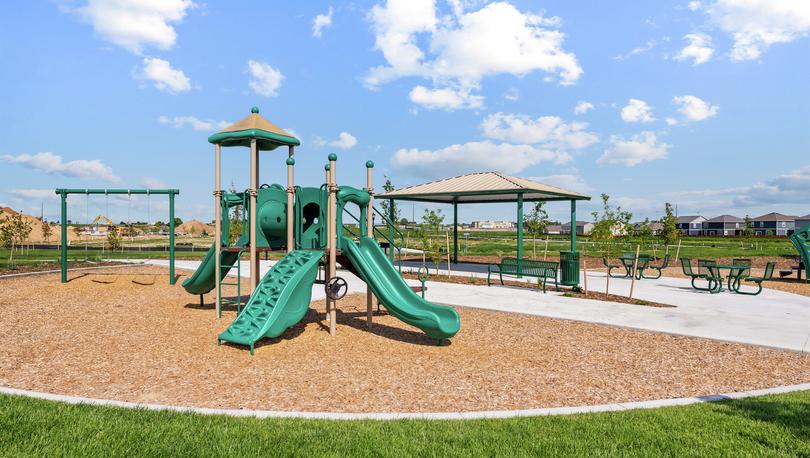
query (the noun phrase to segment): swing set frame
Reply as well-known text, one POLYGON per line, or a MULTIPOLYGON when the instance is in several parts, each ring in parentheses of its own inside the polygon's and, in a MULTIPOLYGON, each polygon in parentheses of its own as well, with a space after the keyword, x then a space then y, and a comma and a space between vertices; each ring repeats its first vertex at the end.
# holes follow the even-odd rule
POLYGON ((60 188, 55 190, 55 193, 60 196, 61 202, 61 240, 60 249, 61 283, 67 283, 67 253, 68 249, 67 230, 67 199, 70 194, 88 195, 145 195, 149 196, 154 195, 168 195, 169 199, 169 282, 172 286, 176 283, 175 270, 175 229, 174 206, 175 196, 180 194, 179 189, 74 189, 60 188))

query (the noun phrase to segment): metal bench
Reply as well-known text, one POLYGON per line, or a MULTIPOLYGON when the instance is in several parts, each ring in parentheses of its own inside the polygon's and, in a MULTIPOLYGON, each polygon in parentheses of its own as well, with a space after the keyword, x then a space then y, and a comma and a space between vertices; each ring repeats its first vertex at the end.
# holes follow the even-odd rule
POLYGON ((742 278, 741 276, 741 281, 753 283, 757 285, 757 290, 749 292, 740 290, 740 285, 739 278, 735 284, 735 290, 738 294, 749 295, 758 295, 762 290, 762 284, 764 281, 768 281, 772 279, 775 263, 773 262, 767 262, 763 275, 760 277, 749 276, 742 278))
POLYGON ((552 261, 544 261, 523 259, 519 262, 518 258, 510 257, 503 257, 499 263, 488 264, 488 268, 487 285, 491 286, 490 276, 494 273, 498 273, 501 284, 503 285, 503 275, 531 277, 542 279, 543 292, 545 293, 547 280, 553 279, 555 287, 558 291, 557 273, 559 268, 559 263, 552 261))

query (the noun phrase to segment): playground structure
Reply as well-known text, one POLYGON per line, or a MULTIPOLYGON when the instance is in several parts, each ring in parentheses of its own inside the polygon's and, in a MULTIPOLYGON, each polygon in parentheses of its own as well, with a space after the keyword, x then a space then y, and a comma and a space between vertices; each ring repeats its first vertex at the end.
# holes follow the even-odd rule
MULTIPOLYGON (((67 230, 68 213, 67 202, 68 195, 85 195, 88 199, 90 195, 131 195, 167 195, 169 199, 169 281, 173 286, 176 282, 175 271, 175 233, 174 198, 180 193, 179 189, 72 189, 60 188, 55 190, 56 194, 60 196, 61 204, 61 211, 60 220, 61 226, 60 259, 61 283, 67 283, 67 252, 69 248, 67 230)), ((110 220, 100 215, 94 221, 93 225, 102 218, 114 226, 110 220)))
MULTIPOLYGON (((236 267, 237 304, 238 316, 230 326, 218 336, 218 341, 249 346, 252 355, 256 341, 266 337, 276 337, 301 320, 309 307, 313 283, 324 283, 326 292, 326 316, 331 336, 336 332, 336 302, 346 293, 346 281, 336 275, 336 263, 355 272, 367 285, 367 323, 371 326, 373 296, 396 318, 421 329, 430 337, 441 340, 454 336, 460 328, 459 314, 451 307, 433 304, 419 297, 407 284, 374 239, 372 174, 373 162, 367 161, 367 187, 363 189, 337 185, 336 174, 337 155, 330 153, 326 167, 326 182, 317 187, 301 187, 294 184, 294 147, 300 145, 299 140, 260 116, 258 108, 253 107, 250 115, 207 139, 215 145, 215 242, 194 274, 182 283, 188 293, 201 295, 216 289, 216 313, 220 318, 223 304, 222 287, 229 271, 236 267), (243 145, 250 148, 250 187, 244 192, 232 193, 221 190, 221 148, 243 145), (259 186, 259 151, 269 151, 283 146, 288 147, 286 188, 276 184, 259 186), (285 250, 287 254, 259 279, 259 251, 285 250), (230 209, 238 205, 245 209, 246 219, 235 243, 231 244, 230 209), (249 253, 249 300, 241 309, 241 255, 249 253), (358 222, 359 234, 353 233, 343 225, 343 215, 348 214, 347 203, 358 207, 360 217, 352 216, 358 222), (349 235, 359 238, 356 243, 349 235), (322 280, 317 280, 322 269, 322 280)), ((390 254, 394 248, 393 238, 388 238, 390 254)))

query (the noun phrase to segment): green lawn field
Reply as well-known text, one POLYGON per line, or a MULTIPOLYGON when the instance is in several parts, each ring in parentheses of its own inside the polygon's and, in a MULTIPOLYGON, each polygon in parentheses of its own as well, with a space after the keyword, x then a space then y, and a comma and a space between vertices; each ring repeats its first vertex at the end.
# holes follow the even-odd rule
POLYGON ((71 405, 12 396, 0 396, 0 453, 4 456, 412 456, 535 456, 556 455, 585 456, 810 456, 810 391, 767 396, 689 406, 607 413, 499 420, 453 421, 327 421, 282 419, 255 419, 71 405))

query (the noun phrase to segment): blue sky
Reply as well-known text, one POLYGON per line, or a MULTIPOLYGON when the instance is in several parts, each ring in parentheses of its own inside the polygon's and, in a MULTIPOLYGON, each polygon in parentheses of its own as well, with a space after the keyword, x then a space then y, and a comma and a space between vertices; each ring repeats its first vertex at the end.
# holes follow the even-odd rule
MULTIPOLYGON (((366 159, 375 161, 377 184, 388 174, 397 187, 474 171, 497 170, 594 195, 605 192, 639 218, 659 218, 665 201, 678 205, 679 213, 757 215, 771 211, 800 215, 810 213, 810 88, 810 2, 791 0, 720 0, 659 2, 399 0, 344 3, 158 0, 4 2, 0 6, 0 179, 0 204, 38 215, 42 204, 47 218, 56 218, 59 204, 51 193, 54 187, 179 187, 178 213, 185 218, 212 219, 213 148, 205 139, 219 128, 244 117, 255 104, 265 117, 303 139, 296 155, 296 184, 320 185, 327 153, 339 153, 339 183, 363 186, 366 159)), ((146 219, 148 202, 143 198, 90 199, 72 198, 70 210, 78 221, 108 211, 113 220, 146 219)), ((223 182, 247 188, 248 151, 225 149, 223 182)), ((514 219, 513 205, 463 206, 460 219, 514 219)), ((283 152, 262 153, 262 182, 285 180, 283 152)), ((152 199, 149 215, 155 220, 166 209, 162 199, 152 199)), ((550 204, 550 216, 566 218, 567 206, 550 204)), ((580 206, 580 215, 587 219, 596 202, 580 206)))

